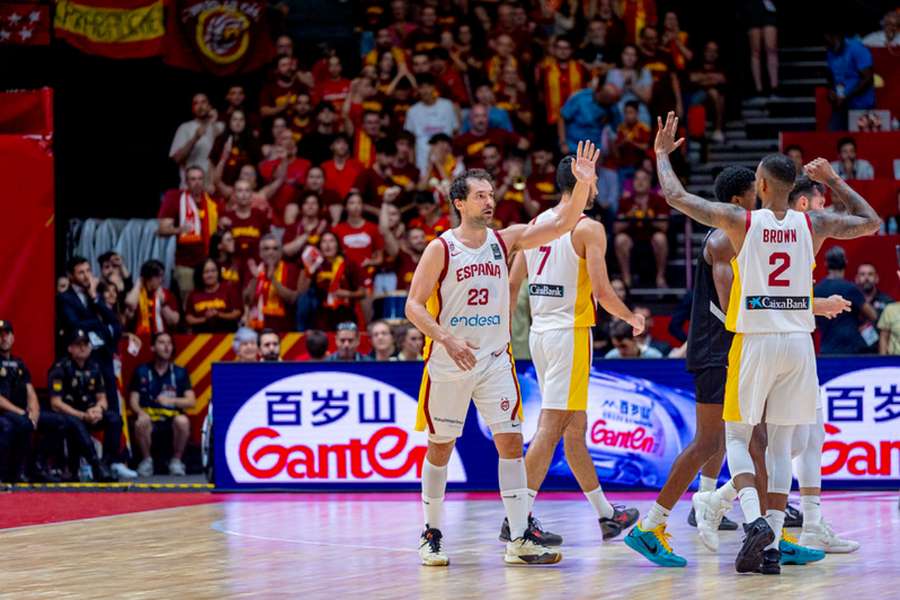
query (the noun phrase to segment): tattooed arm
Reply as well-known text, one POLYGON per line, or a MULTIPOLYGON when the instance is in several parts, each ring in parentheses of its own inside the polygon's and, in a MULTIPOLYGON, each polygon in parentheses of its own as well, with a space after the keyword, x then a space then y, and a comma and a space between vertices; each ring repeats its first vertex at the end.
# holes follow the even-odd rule
POLYGON ((839 239, 852 239, 876 233, 881 225, 881 219, 868 202, 835 173, 828 161, 822 158, 818 158, 804 166, 804 171, 813 180, 827 185, 832 190, 832 197, 836 207, 840 206, 844 210, 839 212, 817 211, 810 211, 808 215, 813 226, 815 251, 819 249, 826 238, 831 237, 839 239))
POLYGON ((673 112, 669 112, 664 126, 658 117, 658 130, 654 147, 657 159, 657 171, 663 193, 668 204, 693 219, 705 225, 721 229, 728 237, 737 253, 741 250, 746 227, 747 215, 745 210, 735 205, 710 201, 698 196, 690 194, 686 191, 675 173, 668 156, 684 142, 684 137, 675 141, 678 119, 673 112))

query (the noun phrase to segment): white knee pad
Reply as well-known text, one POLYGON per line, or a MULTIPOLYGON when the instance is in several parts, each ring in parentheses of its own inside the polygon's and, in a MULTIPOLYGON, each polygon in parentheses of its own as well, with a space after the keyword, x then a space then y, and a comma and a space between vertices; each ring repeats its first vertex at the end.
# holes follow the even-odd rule
POLYGON ((824 420, 823 409, 818 409, 817 414, 817 424, 808 426, 808 441, 805 449, 796 460, 796 466, 798 483, 801 488, 821 488, 822 447, 825 439, 824 420))
POLYGON ((791 453, 792 458, 796 458, 802 454, 808 445, 810 436, 810 429, 814 426, 806 425, 796 425, 792 436, 791 453))
POLYGON ((790 492, 792 480, 791 446, 795 425, 779 425, 767 424, 768 444, 767 455, 771 455, 771 461, 767 460, 767 464, 771 462, 768 475, 768 489, 769 493, 786 494, 790 492))
POLYGON ((755 475, 755 470, 749 450, 749 446, 753 430, 753 426, 748 424, 735 422, 725 422, 725 432, 727 459, 728 466, 732 477, 745 473, 755 475))

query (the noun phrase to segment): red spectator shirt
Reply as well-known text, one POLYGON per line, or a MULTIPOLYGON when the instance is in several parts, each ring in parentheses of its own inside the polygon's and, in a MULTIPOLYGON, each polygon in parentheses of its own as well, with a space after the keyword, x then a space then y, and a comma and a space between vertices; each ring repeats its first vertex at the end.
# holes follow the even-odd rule
POLYGON ((489 128, 484 134, 478 135, 471 131, 457 136, 453 141, 453 149, 454 155, 463 157, 467 169, 483 168, 482 151, 488 144, 494 144, 499 147, 501 156, 507 156, 509 152, 515 148, 521 138, 516 134, 498 128, 489 128))
POLYGON ((414 273, 417 266, 418 262, 411 254, 406 251, 401 249, 394 261, 394 271, 397 276, 397 287, 401 290, 408 290, 414 273))
POLYGON ((632 219, 629 226, 629 231, 635 238, 644 240, 649 238, 655 230, 653 218, 658 217, 668 217, 670 209, 664 198, 650 191, 646 207, 642 207, 636 203, 634 197, 630 195, 624 196, 620 201, 618 217, 625 219, 632 219))
POLYGON ((447 66, 441 74, 435 75, 436 83, 436 87, 440 96, 451 100, 462 106, 470 106, 469 97, 465 82, 461 74, 453 67, 447 66))
POLYGON ((427 30, 423 27, 419 26, 409 34, 406 38, 404 46, 408 48, 415 53, 425 53, 436 47, 440 44, 440 31, 435 28, 427 30))
POLYGON ((303 235, 307 234, 308 236, 306 241, 295 256, 299 265, 303 249, 308 245, 318 245, 322 234, 329 230, 326 219, 319 219, 315 228, 310 231, 305 230, 303 219, 299 218, 295 223, 286 227, 283 239, 283 244, 286 245, 303 235))
POLYGON ((392 175, 386 178, 381 175, 373 168, 369 168, 364 170, 357 178, 354 186, 361 194, 365 203, 373 207, 378 208, 381 206, 384 193, 389 187, 396 186, 403 187, 400 182, 396 179, 392 175))
POLYGON ((239 217, 235 211, 226 211, 224 215, 231 223, 231 231, 235 241, 235 257, 242 262, 250 258, 258 259, 260 238, 269 232, 270 226, 269 219, 264 211, 256 208, 251 208, 250 213, 246 218, 239 217))
POLYGON ((292 113, 293 107, 297 100, 297 96, 301 93, 307 92, 307 87, 296 79, 293 79, 289 85, 285 86, 280 84, 278 80, 272 80, 264 84, 260 92, 259 102, 260 106, 279 108, 283 106, 289 106, 286 110, 277 116, 285 116, 289 123, 292 113))
MULTIPOLYGON (((372 258, 375 251, 384 249, 384 240, 376 224, 366 221, 359 227, 354 227, 345 221, 334 226, 332 230, 338 238, 344 255, 349 262, 361 267, 364 260, 372 258)), ((366 267, 367 275, 371 278, 373 267, 366 267)))
POLYGON ((325 162, 321 165, 325 178, 325 189, 334 191, 339 197, 341 202, 350 192, 359 176, 365 169, 355 158, 348 158, 343 167, 340 170, 333 159, 325 162))
POLYGON ((543 90, 546 113, 547 124, 552 125, 557 123, 562 106, 571 95, 585 87, 587 83, 587 74, 585 69, 575 58, 571 59, 564 65, 555 59, 549 57, 543 60, 538 68, 538 76, 539 84, 543 90))
MULTIPOLYGON (((196 289, 190 292, 186 301, 186 314, 196 317, 203 317, 208 309, 216 309, 219 313, 226 312, 232 312, 243 307, 239 293, 236 288, 228 283, 221 282, 215 292, 210 292, 200 289, 196 289)), ((215 317, 201 324, 190 326, 192 333, 214 333, 235 331, 237 320, 226 321, 215 317)))
MULTIPOLYGON (((156 304, 157 300, 157 294, 149 295, 142 289, 141 294, 142 298, 138 305, 129 327, 130 331, 142 337, 150 338, 157 333, 164 332, 172 333, 175 328, 162 319, 162 328, 158 327, 156 316, 157 312, 156 304), (146 311, 142 306, 146 298, 146 311)), ((179 305, 173 293, 168 289, 162 287, 162 304, 176 313, 180 313, 179 305)))
MULTIPOLYGON (((308 172, 312 164, 304 158, 296 157, 289 163, 284 182, 270 200, 273 210, 273 226, 284 227, 284 210, 289 203, 296 201, 297 189, 303 187, 308 172)), ((262 162, 259 166, 260 175, 267 183, 273 181, 275 171, 280 163, 280 159, 273 159, 262 162)))
MULTIPOLYGON (((185 242, 179 234, 177 238, 175 261, 177 266, 193 267, 200 263, 208 256, 209 250, 203 239, 192 242, 185 242)), ((158 215, 160 219, 172 219, 176 228, 181 225, 180 216, 180 199, 184 190, 169 190, 164 194, 158 215)), ((210 234, 214 233, 217 228, 218 215, 221 214, 221 207, 218 201, 206 195, 205 206, 198 206, 200 213, 201 227, 208 227, 210 234)))
POLYGON ((448 217, 446 215, 442 215, 433 225, 428 225, 424 220, 424 219, 418 216, 410 220, 408 228, 418 228, 423 230, 427 242, 431 241, 440 235, 445 231, 451 228, 451 224, 448 217))
POLYGON ((510 186, 502 198, 498 198, 493 220, 498 224, 498 228, 504 228, 512 224, 527 222, 526 212, 524 206, 524 202, 525 190, 517 191, 510 186))
POLYGON ((533 171, 526 181, 526 185, 531 199, 539 204, 538 213, 542 212, 552 207, 558 203, 560 196, 556 186, 556 172, 554 168, 551 172, 537 173, 533 171))
POLYGON ((640 144, 645 145, 649 144, 651 137, 651 133, 649 127, 638 120, 635 124, 630 126, 623 122, 619 126, 617 131, 616 144, 619 152, 618 161, 620 166, 637 168, 647 156, 646 151, 640 149, 632 144, 640 144))
POLYGON ((332 104, 337 112, 340 114, 343 108, 344 102, 349 94, 350 84, 350 80, 341 78, 336 80, 330 79, 324 80, 317 84, 313 91, 313 104, 315 105, 321 102, 328 102, 332 104))
POLYGON ((392 174, 391 179, 398 185, 405 189, 412 185, 414 186, 418 184, 420 175, 419 169, 413 163, 408 163, 401 167, 393 166, 391 169, 392 174))

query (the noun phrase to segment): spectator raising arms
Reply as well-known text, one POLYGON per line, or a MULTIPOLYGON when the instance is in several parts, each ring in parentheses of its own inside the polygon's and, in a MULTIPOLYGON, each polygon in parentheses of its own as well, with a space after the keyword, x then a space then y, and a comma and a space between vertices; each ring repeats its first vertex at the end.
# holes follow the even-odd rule
POLYGON ((243 307, 236 289, 229 284, 222 282, 218 264, 211 258, 209 258, 195 268, 195 289, 189 294, 185 303, 185 320, 192 333, 221 333, 234 332, 243 313, 243 307))
POLYGON ((365 275, 357 265, 343 256, 337 236, 331 232, 325 232, 321 237, 319 245, 319 254, 304 262, 305 270, 302 276, 303 282, 301 289, 305 286, 308 291, 301 296, 297 309, 297 330, 304 331, 314 324, 331 331, 339 323, 349 320, 356 321, 358 317, 358 302, 365 296, 364 281, 365 275))
POLYGON ((284 244, 283 250, 286 257, 297 260, 302 256, 307 245, 317 246, 321 236, 328 228, 328 222, 322 216, 320 199, 315 193, 306 193, 301 201, 300 218, 286 228, 283 240, 284 244))

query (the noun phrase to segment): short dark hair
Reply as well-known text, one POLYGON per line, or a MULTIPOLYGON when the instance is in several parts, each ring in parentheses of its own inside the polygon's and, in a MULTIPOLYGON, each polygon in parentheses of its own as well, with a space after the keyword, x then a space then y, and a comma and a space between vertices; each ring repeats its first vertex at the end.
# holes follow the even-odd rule
POLYGON ((493 184, 493 179, 487 171, 483 169, 470 169, 453 179, 449 191, 451 203, 457 199, 466 200, 469 193, 469 185, 468 180, 473 179, 486 181, 493 184))
POLYGON ((151 346, 154 346, 158 339, 162 336, 168 336, 172 342, 174 348, 174 338, 169 332, 165 331, 159 331, 152 334, 151 339, 151 346))
POLYGON ((627 322, 621 320, 617 320, 610 326, 610 338, 618 340, 633 339, 633 327, 627 322))
POLYGON ((151 259, 142 264, 140 271, 140 276, 144 281, 157 277, 162 277, 165 272, 165 267, 161 262, 155 259, 151 259))
POLYGON ((785 155, 786 154, 794 149, 802 154, 804 153, 803 149, 800 145, 796 144, 791 144, 786 147, 784 151, 785 155))
POLYGON ((826 252, 826 265, 829 270, 845 270, 847 261, 845 250, 840 246, 834 246, 826 252))
POLYGON ((577 179, 572 171, 572 165, 575 160, 575 155, 567 155, 558 163, 556 171, 556 184, 559 190, 563 194, 571 194, 577 182, 577 179))
POLYGON ((395 142, 391 139, 385 138, 376 141, 375 146, 375 150, 376 154, 380 154, 390 156, 395 156, 397 152, 396 146, 395 142))
POLYGON ((436 82, 435 78, 429 73, 424 73, 416 76, 416 81, 419 87, 424 85, 435 86, 436 82))
POLYGON ((259 339, 261 343, 261 340, 264 335, 272 334, 276 336, 280 340, 280 334, 274 329, 270 327, 265 327, 267 328, 262 329, 259 334, 259 339))
POLYGON ((449 61, 450 57, 449 53, 446 48, 437 46, 428 51, 429 58, 432 60, 440 60, 449 61))
POLYGON ((793 206, 800 196, 813 194, 815 192, 824 195, 826 186, 809 178, 807 175, 803 174, 798 177, 789 195, 788 199, 789 205, 793 206))
POLYGON ((793 162, 787 155, 779 153, 774 153, 766 156, 761 160, 760 164, 767 173, 786 186, 792 186, 796 178, 796 168, 793 162))
POLYGON ((749 189, 754 186, 755 180, 755 174, 751 169, 741 166, 728 166, 721 171, 714 181, 714 190, 715 198, 720 202, 727 203, 731 203, 733 197, 743 195, 749 189))
POLYGON ((857 145, 854 138, 850 136, 845 136, 838 139, 836 145, 838 153, 844 145, 849 144, 853 146, 855 150, 857 147, 857 145))
POLYGON ((86 258, 82 256, 78 255, 74 255, 67 261, 66 266, 66 271, 70 274, 74 274, 75 268, 81 264, 86 263, 90 264, 90 261, 86 258))
POLYGON ((442 142, 444 142, 452 144, 452 139, 447 134, 443 133, 439 133, 432 135, 429 139, 428 144, 433 145, 442 142))
POLYGON ((113 257, 118 254, 114 251, 110 250, 101 254, 98 258, 98 263, 101 267, 105 264, 111 261, 113 257))
POLYGON ((194 288, 197 290, 203 290, 205 286, 203 283, 203 272, 207 263, 212 262, 216 267, 217 281, 221 282, 221 273, 215 260, 210 257, 208 257, 194 267, 193 278, 194 288))
POLYGON ((193 170, 197 170, 201 172, 201 173, 205 178, 206 172, 201 166, 196 164, 192 164, 185 169, 185 175, 186 177, 188 173, 193 170))
POLYGON ((319 360, 325 357, 328 349, 328 337, 326 333, 320 330, 309 330, 306 332, 305 339, 307 352, 312 360, 319 360))
POLYGON ((625 108, 632 108, 636 111, 639 111, 640 107, 640 103, 636 100, 630 100, 625 103, 625 108))

